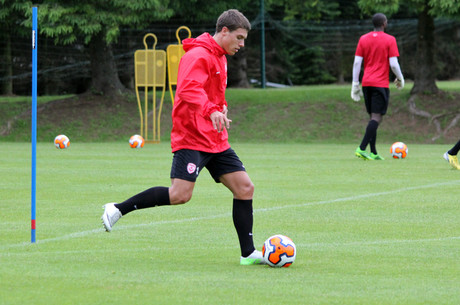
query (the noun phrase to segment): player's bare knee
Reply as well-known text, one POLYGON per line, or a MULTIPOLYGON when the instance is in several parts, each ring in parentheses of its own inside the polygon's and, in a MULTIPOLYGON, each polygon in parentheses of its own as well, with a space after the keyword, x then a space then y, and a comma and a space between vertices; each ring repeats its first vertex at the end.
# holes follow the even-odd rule
POLYGON ((192 194, 190 193, 185 193, 187 192, 181 193, 179 193, 175 192, 177 193, 172 193, 170 197, 170 201, 171 205, 185 204, 186 203, 191 200, 192 194))
POLYGON ((382 120, 382 115, 377 113, 372 113, 371 116, 371 120, 373 120, 380 124, 380 123, 382 120))
POLYGON ((239 199, 252 199, 254 192, 254 184, 251 182, 247 182, 249 183, 246 183, 238 189, 237 193, 235 197, 239 199))
POLYGON ((247 188, 248 188, 247 192, 248 190, 248 194, 250 194, 251 199, 252 197, 253 196, 255 187, 253 183, 252 182, 250 183, 249 184, 247 188))
POLYGON ((186 194, 181 194, 178 198, 178 204, 184 204, 191 200, 192 194, 190 193, 191 194, 187 193, 184 193, 186 194))

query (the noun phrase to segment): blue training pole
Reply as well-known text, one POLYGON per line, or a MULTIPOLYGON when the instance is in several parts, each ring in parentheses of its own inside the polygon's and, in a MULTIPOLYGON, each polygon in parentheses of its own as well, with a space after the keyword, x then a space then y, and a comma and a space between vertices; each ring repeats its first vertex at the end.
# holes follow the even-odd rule
POLYGON ((33 7, 32 10, 32 140, 31 138, 32 146, 32 158, 31 189, 31 243, 36 243, 36 156, 37 134, 37 35, 37 7, 33 7))

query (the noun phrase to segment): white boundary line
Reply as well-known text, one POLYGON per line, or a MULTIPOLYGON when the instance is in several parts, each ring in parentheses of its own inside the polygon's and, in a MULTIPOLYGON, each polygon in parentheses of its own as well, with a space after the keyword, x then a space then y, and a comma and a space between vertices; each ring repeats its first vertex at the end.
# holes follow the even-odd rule
MULTIPOLYGON (((334 242, 329 243, 325 242, 305 243, 296 243, 297 248, 304 248, 308 250, 315 251, 325 249, 351 247, 379 246, 386 245, 408 244, 438 242, 460 240, 460 236, 454 236, 450 237, 446 237, 436 238, 395 240, 380 240, 368 241, 346 242, 342 243, 334 242)), ((85 249, 81 250, 75 249, 77 250, 53 251, 51 250, 43 252, 39 252, 39 254, 58 254, 60 255, 67 254, 102 253, 113 250, 101 249, 85 249)), ((23 252, 7 253, 0 253, 0 256, 28 256, 31 252, 23 252)), ((132 249, 125 248, 127 249, 117 249, 117 252, 132 252, 132 249)), ((209 245, 199 247, 194 247, 191 249, 208 249, 209 245)), ((141 249, 137 249, 137 251, 152 251, 152 248, 143 248, 141 249)), ((30 245, 30 243, 24 243, 24 246, 30 245)), ((221 245, 215 247, 222 249, 221 245)), ((96 231, 100 233, 100 230, 96 231)), ((52 241, 48 239, 47 241, 52 241)))
MULTIPOLYGON (((366 194, 321 201, 313 202, 309 202, 301 204, 285 205, 276 207, 255 209, 254 212, 266 212, 290 208, 295 208, 329 204, 333 203, 350 201, 360 199, 394 194, 404 192, 422 189, 460 184, 460 180, 453 180, 455 181, 444 182, 418 186, 408 187, 390 191, 366 194)), ((181 219, 161 221, 141 224, 129 225, 121 225, 116 227, 121 229, 126 228, 133 228, 146 227, 165 224, 191 222, 221 218, 231 216, 231 212, 222 214, 200 217, 196 217, 181 219)), ((83 237, 103 232, 102 225, 100 229, 96 229, 72 233, 58 237, 39 240, 37 240, 37 244, 41 244, 50 242, 67 240, 73 238, 83 237)), ((380 244, 414 242, 425 242, 447 240, 453 240, 460 239, 460 236, 455 236, 453 237, 448 237, 414 240, 396 240, 390 241, 386 240, 370 242, 361 242, 342 244, 337 245, 345 245, 380 244)), ((0 250, 3 250, 31 245, 28 241, 20 243, 0 246, 0 250)))
POLYGON ((285 205, 277 207, 266 208, 262 209, 256 209, 256 211, 266 211, 277 210, 286 208, 290 208, 310 206, 321 205, 339 202, 342 202, 360 199, 393 194, 409 191, 429 188, 459 184, 460 184, 460 180, 452 181, 419 186, 409 187, 399 189, 390 191, 366 194, 347 197, 321 201, 305 203, 301 204, 293 205, 285 205))

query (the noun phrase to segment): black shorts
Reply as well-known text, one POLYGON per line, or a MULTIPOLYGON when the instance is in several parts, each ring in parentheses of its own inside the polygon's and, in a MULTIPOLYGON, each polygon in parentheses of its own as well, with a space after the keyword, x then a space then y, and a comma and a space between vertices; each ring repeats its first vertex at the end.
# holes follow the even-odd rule
POLYGON ((375 87, 362 87, 365 103, 366 109, 369 114, 374 113, 378 113, 383 115, 386 114, 389 102, 389 98, 390 94, 389 88, 375 87))
POLYGON ((170 177, 173 178, 177 178, 193 182, 195 182, 202 168, 206 167, 213 178, 218 184, 220 181, 220 177, 225 174, 238 171, 246 171, 241 161, 232 148, 230 148, 225 151, 220 153, 210 153, 193 150, 184 149, 174 152, 170 177))

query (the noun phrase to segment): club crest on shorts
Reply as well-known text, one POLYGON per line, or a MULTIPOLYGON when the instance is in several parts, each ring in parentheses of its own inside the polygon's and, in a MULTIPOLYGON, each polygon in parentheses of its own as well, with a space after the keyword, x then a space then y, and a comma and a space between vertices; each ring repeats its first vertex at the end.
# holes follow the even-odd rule
POLYGON ((190 174, 194 173, 196 169, 196 165, 192 163, 188 163, 187 168, 188 173, 190 174))

